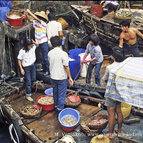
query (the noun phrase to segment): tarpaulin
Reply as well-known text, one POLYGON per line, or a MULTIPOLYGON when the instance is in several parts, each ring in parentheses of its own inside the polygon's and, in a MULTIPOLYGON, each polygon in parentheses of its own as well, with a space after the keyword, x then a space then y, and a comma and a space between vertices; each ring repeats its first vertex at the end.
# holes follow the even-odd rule
POLYGON ((114 68, 110 71, 107 85, 105 95, 106 96, 118 101, 127 103, 128 104, 142 108, 143 108, 143 58, 141 57, 132 57, 128 58, 123 62, 116 67, 114 68))

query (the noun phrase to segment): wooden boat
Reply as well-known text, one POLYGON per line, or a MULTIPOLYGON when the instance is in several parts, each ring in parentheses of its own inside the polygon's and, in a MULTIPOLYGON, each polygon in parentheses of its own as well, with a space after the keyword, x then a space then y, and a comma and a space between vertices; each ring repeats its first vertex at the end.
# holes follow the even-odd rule
MULTIPOLYGON (((32 119, 28 119, 24 117, 20 114, 20 109, 23 105, 32 104, 24 98, 25 90, 22 83, 20 83, 16 80, 13 79, 7 83, 8 88, 5 87, 5 89, 3 92, 3 96, 1 96, 0 101, 0 112, 2 115, 4 119, 4 121, 8 123, 11 136, 13 141, 14 139, 16 143, 53 143, 63 136, 67 134, 67 133, 62 130, 58 121, 56 112, 54 110, 52 111, 42 111, 41 115, 38 117, 32 119), (11 88, 7 93, 6 89, 10 89, 11 88), (8 85, 11 85, 11 87, 9 86, 8 85)), ((80 113, 80 121, 85 120, 86 120, 88 116, 92 116, 97 114, 98 113, 105 111, 98 107, 97 108, 98 103, 103 101, 103 100, 91 97, 86 96, 80 95, 82 103, 76 108, 80 113)), ((86 143, 90 142, 90 141, 93 136, 88 136, 81 131, 80 125, 76 127, 76 129, 70 134, 73 136, 77 143, 86 143)), ((39 84, 39 85, 35 87, 37 88, 33 87, 33 95, 34 101, 41 95, 43 95, 45 89, 50 88, 51 86, 47 84, 39 84)), ((129 138, 122 137, 118 137, 118 141, 124 143, 139 143, 139 141, 129 139, 129 138)), ((68 90, 69 93, 72 90, 68 90)))
MULTIPOLYGON (((115 46, 117 46, 119 42, 119 38, 121 31, 121 29, 119 23, 115 22, 115 20, 114 15, 108 14, 102 16, 104 17, 101 18, 94 16, 90 13, 90 6, 72 5, 71 6, 71 7, 75 13, 76 13, 79 18, 79 21, 83 23, 83 24, 86 28, 87 33, 92 33, 96 30, 102 42, 101 43, 101 44, 105 45, 101 47, 104 47, 105 46, 108 50, 115 46)), ((131 27, 135 27, 136 28, 143 33, 143 25, 140 20, 141 19, 137 19, 141 17, 142 17, 143 11, 142 9, 137 10, 135 9, 131 9, 133 16, 131 22, 131 27)), ((143 41, 140 37, 138 37, 138 41, 140 50, 142 51, 143 41)))

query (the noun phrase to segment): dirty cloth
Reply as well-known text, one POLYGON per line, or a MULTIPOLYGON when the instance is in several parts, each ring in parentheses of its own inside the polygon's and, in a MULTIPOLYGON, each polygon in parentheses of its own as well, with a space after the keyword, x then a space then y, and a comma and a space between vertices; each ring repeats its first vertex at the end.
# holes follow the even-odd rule
POLYGON ((143 65, 143 58, 139 57, 130 57, 128 58, 116 67, 111 70, 109 74, 109 77, 106 89, 105 96, 108 97, 109 97, 117 101, 124 102, 128 104, 142 108, 143 108, 143 65))

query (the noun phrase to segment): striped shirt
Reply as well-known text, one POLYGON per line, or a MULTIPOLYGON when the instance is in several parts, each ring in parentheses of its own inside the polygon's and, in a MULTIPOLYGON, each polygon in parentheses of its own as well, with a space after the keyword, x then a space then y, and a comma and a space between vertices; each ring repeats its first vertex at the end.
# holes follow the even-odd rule
POLYGON ((39 44, 43 44, 41 43, 47 42, 47 37, 46 30, 47 24, 43 21, 41 21, 41 23, 36 20, 33 21, 33 26, 35 29, 35 41, 39 44))

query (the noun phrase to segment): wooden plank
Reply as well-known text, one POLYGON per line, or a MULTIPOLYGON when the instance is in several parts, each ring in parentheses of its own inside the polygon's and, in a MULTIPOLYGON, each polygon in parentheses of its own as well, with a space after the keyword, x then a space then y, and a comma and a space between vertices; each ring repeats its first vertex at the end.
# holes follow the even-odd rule
MULTIPOLYGON (((40 119, 33 122, 27 125, 29 127, 27 128, 33 129, 35 133, 40 139, 45 140, 49 143, 51 143, 55 141, 61 137, 62 137, 64 131, 61 128, 57 117, 57 113, 54 111, 53 111, 49 113, 40 119)), ((85 104, 81 104, 78 108, 75 108, 80 112, 80 116, 81 120, 85 119, 86 118, 92 114, 96 114, 100 109, 101 111, 101 109, 95 106, 85 104)))

